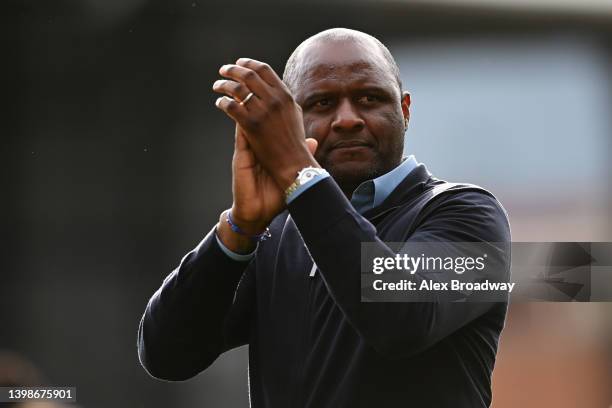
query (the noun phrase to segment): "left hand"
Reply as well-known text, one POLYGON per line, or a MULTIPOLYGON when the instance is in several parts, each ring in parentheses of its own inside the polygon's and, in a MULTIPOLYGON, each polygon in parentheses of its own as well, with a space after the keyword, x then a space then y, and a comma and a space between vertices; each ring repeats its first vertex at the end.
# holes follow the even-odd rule
POLYGON ((249 58, 239 58, 236 63, 222 66, 219 71, 220 75, 229 79, 216 81, 213 86, 214 91, 227 95, 217 99, 216 106, 222 110, 242 128, 250 146, 259 162, 283 191, 295 180, 298 171, 307 166, 320 167, 307 147, 301 107, 295 102, 289 90, 269 65, 249 58), (245 104, 238 102, 245 99, 250 92, 254 94, 245 104))

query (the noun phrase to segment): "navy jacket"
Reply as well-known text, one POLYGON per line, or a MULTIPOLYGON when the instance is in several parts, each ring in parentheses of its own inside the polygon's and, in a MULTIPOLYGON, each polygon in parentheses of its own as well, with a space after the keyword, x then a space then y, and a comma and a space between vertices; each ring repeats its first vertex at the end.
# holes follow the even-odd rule
MULTIPOLYGON (((510 242, 510 232, 506 214, 499 202, 487 191, 474 185, 452 185, 431 176, 424 165, 419 165, 398 186, 381 205, 361 215, 357 213, 332 179, 322 180, 299 196, 271 223, 272 238, 261 243, 255 256, 250 262, 236 262, 223 253, 211 231, 195 249, 187 254, 149 301, 139 328, 138 350, 141 363, 153 377, 169 380, 185 380, 207 368, 221 353, 248 343, 251 407, 488 407, 491 401, 491 379, 499 337, 504 325, 508 302, 492 303, 361 303, 360 298, 360 242, 376 242, 390 257, 394 254, 383 242, 510 242), (318 268, 314 277, 309 276, 314 260, 318 268)), ((509 254, 500 253, 500 261, 510 268, 509 254)))

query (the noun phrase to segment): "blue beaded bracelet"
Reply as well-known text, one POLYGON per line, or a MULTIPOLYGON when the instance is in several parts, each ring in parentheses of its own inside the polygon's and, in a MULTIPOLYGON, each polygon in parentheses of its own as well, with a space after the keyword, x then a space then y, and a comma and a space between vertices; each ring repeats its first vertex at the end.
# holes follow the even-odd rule
POLYGON ((239 234, 247 237, 254 241, 261 242, 259 241, 264 241, 271 237, 271 234, 268 226, 261 234, 253 235, 248 234, 242 230, 239 226, 234 223, 231 217, 231 211, 226 211, 226 220, 233 231, 239 234))

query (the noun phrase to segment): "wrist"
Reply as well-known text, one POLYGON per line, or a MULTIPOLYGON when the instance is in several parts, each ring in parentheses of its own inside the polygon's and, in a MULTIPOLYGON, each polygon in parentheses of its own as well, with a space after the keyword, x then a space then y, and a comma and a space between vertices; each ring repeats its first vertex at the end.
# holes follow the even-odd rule
POLYGON ((243 235, 249 235, 251 236, 260 234, 265 231, 270 222, 259 218, 254 218, 243 214, 238 207, 237 208, 234 203, 231 208, 224 211, 221 215, 221 221, 222 221, 229 225, 233 224, 239 228, 243 235), (228 222, 228 215, 229 215, 231 222, 228 222))
POLYGON ((246 231, 237 224, 235 222, 232 218, 232 211, 225 211, 226 220, 230 227, 232 231, 244 236, 256 242, 262 241, 267 239, 271 236, 268 226, 262 232, 253 234, 253 233, 246 231))
POLYGON ((217 235, 225 247, 231 251, 240 254, 245 254, 250 253, 257 247, 257 241, 255 241, 248 236, 235 232, 227 221, 227 212, 231 210, 226 210, 221 213, 217 227, 217 235))
POLYGON ((321 168, 321 167, 312 156, 303 160, 299 161, 292 162, 290 166, 285 167, 281 173, 280 171, 276 181, 280 189, 284 192, 294 183, 299 172, 303 169, 307 167, 321 168))

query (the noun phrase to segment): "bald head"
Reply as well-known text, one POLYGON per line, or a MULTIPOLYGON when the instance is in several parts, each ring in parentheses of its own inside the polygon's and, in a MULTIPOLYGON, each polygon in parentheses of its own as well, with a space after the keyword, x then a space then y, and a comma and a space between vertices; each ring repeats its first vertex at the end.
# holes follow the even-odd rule
POLYGON ((308 54, 314 50, 318 46, 331 44, 338 45, 346 44, 357 45, 366 52, 371 55, 377 55, 386 66, 390 74, 396 80, 400 96, 402 92, 402 86, 399 68, 396 62, 386 46, 373 36, 360 31, 342 28, 333 28, 318 33, 310 37, 304 41, 296 48, 287 61, 283 75, 283 80, 290 90, 295 91, 300 85, 300 81, 303 79, 304 67, 307 64, 308 54))

